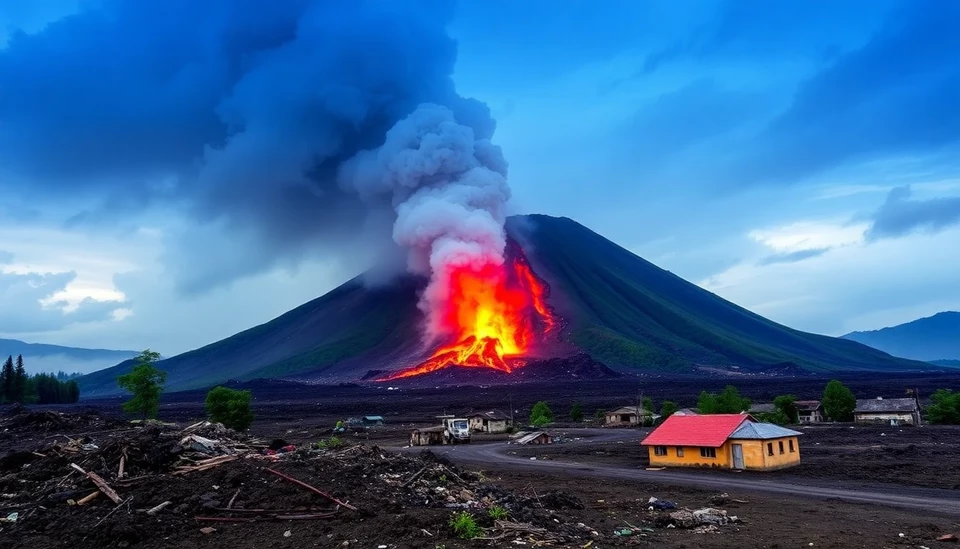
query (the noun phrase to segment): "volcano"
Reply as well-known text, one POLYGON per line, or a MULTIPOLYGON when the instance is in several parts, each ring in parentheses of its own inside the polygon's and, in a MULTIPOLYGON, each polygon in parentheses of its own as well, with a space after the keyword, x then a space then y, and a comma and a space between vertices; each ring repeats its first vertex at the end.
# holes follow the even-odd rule
MULTIPOLYGON (((570 356, 587 357, 597 364, 576 367, 578 372, 727 372, 796 375, 858 371, 915 371, 936 369, 930 364, 897 358, 853 341, 802 332, 770 321, 659 268, 570 219, 531 214, 507 219, 508 244, 506 263, 496 272, 453 273, 455 302, 468 304, 444 311, 443 318, 459 327, 447 340, 423 346, 423 312, 417 307, 427 283, 421 277, 405 276, 386 286, 367 287, 359 276, 328 293, 266 323, 204 347, 161 361, 171 390, 202 388, 231 379, 282 378, 326 382, 431 378, 436 371, 451 381, 468 372, 473 380, 482 370, 508 380, 513 372, 567 371, 555 359, 570 356), (461 317, 484 322, 461 322, 461 317)), ((115 378, 132 367, 128 362, 79 378, 85 396, 117 393, 115 378)))

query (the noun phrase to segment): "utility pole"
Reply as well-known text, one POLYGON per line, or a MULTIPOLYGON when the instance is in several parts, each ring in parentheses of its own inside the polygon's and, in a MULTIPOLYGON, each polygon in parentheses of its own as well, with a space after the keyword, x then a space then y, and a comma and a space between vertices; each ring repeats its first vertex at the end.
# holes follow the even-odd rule
POLYGON ((511 426, 515 426, 514 417, 514 408, 512 402, 512 393, 508 393, 510 409, 510 420, 511 426))

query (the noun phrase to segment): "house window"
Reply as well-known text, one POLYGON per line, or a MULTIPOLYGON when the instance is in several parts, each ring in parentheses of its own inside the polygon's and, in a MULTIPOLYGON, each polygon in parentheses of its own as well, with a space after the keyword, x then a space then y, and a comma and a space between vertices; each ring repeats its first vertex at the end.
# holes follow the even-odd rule
POLYGON ((667 447, 665 446, 655 446, 654 449, 654 454, 657 456, 666 456, 667 454, 667 447))
POLYGON ((778 443, 779 447, 779 452, 780 454, 784 454, 784 445, 783 441, 779 441, 778 443))
POLYGON ((768 443, 767 446, 768 454, 769 456, 773 456, 774 454, 773 443, 768 443))
POLYGON ((700 447, 700 453, 701 457, 706 458, 716 458, 716 448, 700 447))
POLYGON ((677 457, 684 457, 684 451, 683 447, 677 447, 676 449, 676 453, 677 457))
POLYGON ((791 440, 789 440, 789 451, 790 453, 794 453, 795 451, 794 442, 791 438, 791 440))

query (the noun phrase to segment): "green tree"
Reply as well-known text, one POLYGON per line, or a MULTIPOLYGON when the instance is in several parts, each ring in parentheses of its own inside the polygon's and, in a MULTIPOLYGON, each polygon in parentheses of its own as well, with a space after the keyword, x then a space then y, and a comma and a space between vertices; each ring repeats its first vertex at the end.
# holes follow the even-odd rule
POLYGON ((163 390, 163 385, 166 380, 167 373, 156 368, 153 364, 160 358, 160 354, 147 349, 134 359, 136 364, 131 371, 117 378, 118 385, 133 394, 132 398, 123 404, 124 411, 133 414, 139 414, 144 418, 155 418, 158 412, 160 396, 163 390))
POLYGON ((16 380, 12 355, 8 357, 3 366, 2 372, 3 382, 2 393, 3 400, 10 402, 13 400, 14 392, 14 385, 16 380))
POLYGON ((796 405, 797 396, 790 394, 777 396, 773 401, 776 411, 783 414, 783 418, 778 419, 785 419, 784 424, 799 424, 799 412, 796 405))
POLYGON ((960 391, 954 392, 948 389, 939 389, 931 395, 931 404, 925 410, 928 422, 935 424, 948 424, 955 425, 960 424, 960 391))
POLYGON ((728 414, 739 413, 748 410, 751 405, 751 399, 742 397, 734 386, 728 385, 721 393, 717 394, 704 391, 700 394, 698 401, 698 409, 701 414, 728 414))
POLYGON ((554 421, 554 414, 545 401, 539 401, 532 408, 530 416, 530 424, 536 426, 542 426, 554 421))
POLYGON ((594 418, 600 422, 604 422, 605 420, 606 415, 606 411, 602 409, 597 409, 594 414, 594 418))
POLYGON ((241 431, 248 429, 254 418, 250 405, 252 393, 248 390, 235 390, 221 386, 217 386, 208 392, 205 402, 205 406, 211 421, 220 423, 234 430, 241 431))
POLYGON ((578 403, 574 403, 572 406, 569 414, 572 421, 577 422, 582 422, 584 418, 584 414, 581 405, 578 403))
POLYGON ((666 419, 675 413, 679 410, 679 406, 675 402, 667 400, 662 403, 660 412, 662 421, 666 419))
POLYGON ((643 397, 641 405, 643 410, 646 410, 652 413, 654 412, 655 408, 652 398, 648 397, 643 397))
POLYGON ((822 403, 827 418, 834 421, 851 421, 853 418, 853 413, 856 407, 856 398, 850 389, 845 386, 838 380, 831 380, 825 387, 822 403))
POLYGON ((28 380, 23 361, 22 355, 18 355, 16 362, 13 389, 13 396, 12 400, 19 403, 23 403, 27 395, 27 386, 28 380))

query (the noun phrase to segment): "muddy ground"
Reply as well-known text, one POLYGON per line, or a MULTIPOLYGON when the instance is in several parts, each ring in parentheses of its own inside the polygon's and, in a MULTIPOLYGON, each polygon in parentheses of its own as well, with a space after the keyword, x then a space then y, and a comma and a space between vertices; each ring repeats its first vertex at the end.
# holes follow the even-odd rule
MULTIPOLYGON (((672 548, 891 547, 950 547, 935 538, 950 532, 960 535, 960 516, 820 499, 783 497, 743 492, 715 501, 716 491, 641 482, 586 480, 557 473, 518 471, 504 463, 458 468, 455 463, 443 464, 463 479, 463 486, 436 466, 437 458, 393 454, 377 448, 403 444, 410 426, 431 424, 439 413, 514 407, 521 418, 538 399, 550 402, 562 422, 571 402, 581 402, 587 412, 630 403, 639 388, 659 402, 665 395, 684 406, 693 405, 700 389, 720 389, 727 381, 672 380, 664 386, 647 380, 639 384, 584 383, 565 387, 535 386, 404 390, 350 386, 306 387, 270 382, 253 385, 257 418, 250 433, 264 443, 279 438, 301 446, 296 458, 283 457, 276 463, 252 458, 181 476, 171 476, 163 453, 132 462, 152 477, 116 490, 138 500, 96 524, 117 507, 103 496, 83 507, 51 502, 36 506, 30 492, 61 482, 67 461, 25 457, 24 452, 47 454, 54 442, 85 436, 102 446, 117 436, 146 436, 118 413, 119 399, 82 402, 80 406, 52 408, 70 419, 0 431, 1 493, 12 494, 24 483, 17 497, 0 499, 0 519, 15 508, 32 514, 16 524, 0 523, 0 548, 15 547, 333 547, 468 547, 513 546, 512 538, 497 541, 460 541, 449 528, 450 501, 432 496, 441 483, 449 483, 458 504, 465 497, 511 507, 511 516, 566 537, 552 546, 586 547, 643 546, 672 548), (264 471, 269 466, 301 478, 364 510, 358 514, 339 509, 335 519, 206 524, 194 518, 241 490, 236 505, 248 508, 294 508, 317 514, 331 505, 264 471), (651 495, 694 509, 714 505, 743 520, 700 534, 686 528, 667 528, 662 512, 646 510, 651 495), (307 446, 328 437, 335 420, 364 414, 385 415, 388 425, 341 436, 357 455, 324 454, 307 446), (409 490, 396 485, 429 464, 431 470, 409 490), (155 517, 148 517, 143 510, 166 499, 176 503, 155 517), (614 535, 629 524, 636 528, 630 537, 614 535), (216 532, 201 534, 204 526, 215 527, 216 532)), ((854 427, 844 425, 808 427, 801 441, 802 466, 773 474, 852 487, 878 484, 958 489, 960 499, 960 431, 949 428, 854 427)), ((646 456, 637 443, 583 443, 512 450, 542 458, 644 468, 646 456)), ((866 379, 847 383, 862 397, 900 396, 904 388, 918 386, 923 394, 939 387, 959 388, 955 378, 932 377, 918 379, 884 378, 872 385, 866 379)), ((757 402, 788 391, 804 398, 816 398, 825 381, 741 380, 736 384, 757 402)), ((183 426, 203 417, 203 392, 166 395, 160 418, 183 426)), ((117 472, 117 447, 84 463, 111 481, 117 472)), ((482 507, 469 509, 494 536, 493 523, 482 507)), ((67 482, 82 496, 93 489, 79 475, 67 482)), ((156 435, 168 445, 172 437, 156 435)), ((637 441, 645 433, 635 429, 637 441)))

